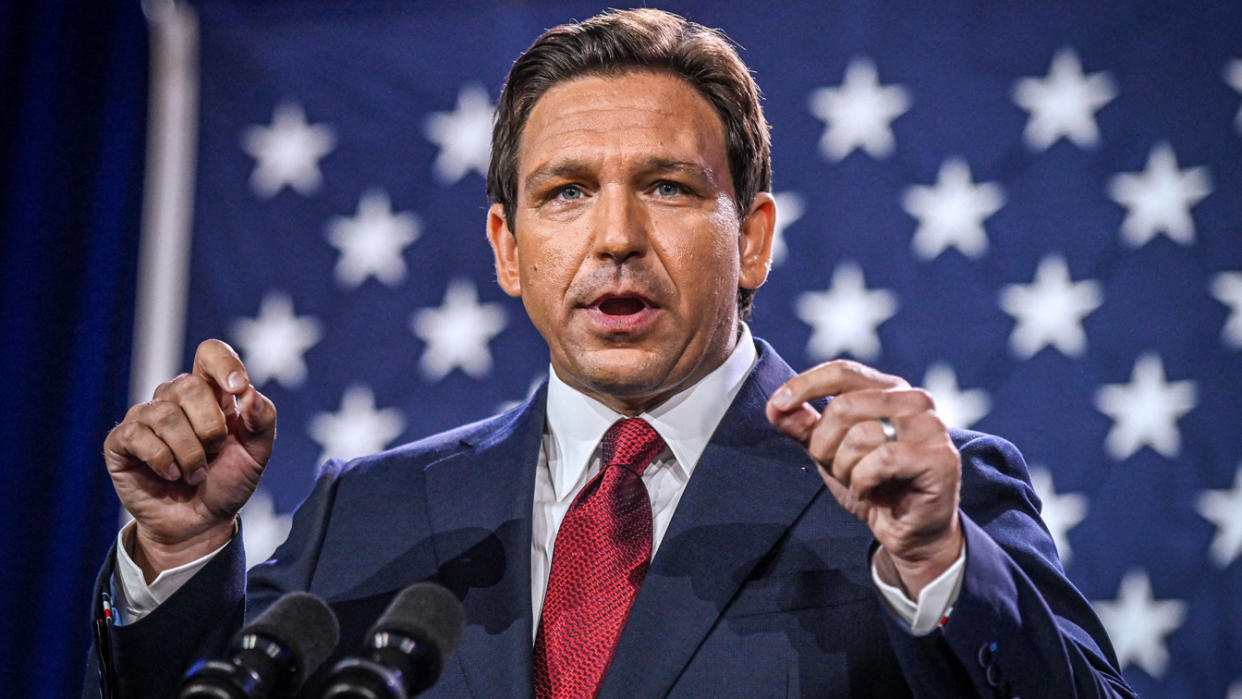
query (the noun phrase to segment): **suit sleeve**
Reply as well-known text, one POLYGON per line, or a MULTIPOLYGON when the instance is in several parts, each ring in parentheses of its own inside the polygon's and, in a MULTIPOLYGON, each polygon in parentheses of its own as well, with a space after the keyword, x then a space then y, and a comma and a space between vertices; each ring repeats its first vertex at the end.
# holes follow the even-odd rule
POLYGON ((115 697, 161 697, 171 695, 185 672, 198 659, 224 656, 234 635, 244 626, 244 620, 258 615, 285 591, 308 588, 331 512, 342 468, 338 462, 329 462, 322 467, 312 492, 296 511, 290 535, 269 562, 253 569, 248 586, 245 565, 246 558, 241 530, 218 554, 160 606, 139 621, 123 626, 110 625, 102 617, 100 601, 109 590, 115 564, 115 550, 110 551, 97 578, 92 603, 92 645, 88 652, 83 697, 100 697, 103 685, 111 685, 115 697))
POLYGON ((989 697, 1135 697, 1122 677, 1104 628, 1085 599, 1063 573, 1052 539, 1039 516, 1039 501, 1032 488, 1023 459, 1015 447, 1002 439, 982 434, 954 432, 962 458, 961 518, 966 541, 966 569, 960 593, 947 622, 929 637, 913 637, 896 619, 886 614, 888 631, 903 671, 916 696, 946 696, 945 687, 956 687, 957 695, 989 697))

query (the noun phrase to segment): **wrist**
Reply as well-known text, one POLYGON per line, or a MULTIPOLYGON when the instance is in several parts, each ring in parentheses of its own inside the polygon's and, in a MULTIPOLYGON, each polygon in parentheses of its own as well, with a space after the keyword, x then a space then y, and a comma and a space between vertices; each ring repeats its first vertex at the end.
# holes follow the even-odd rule
POLYGON ((955 517, 952 526, 944 536, 924 547, 907 553, 903 556, 897 556, 883 547, 878 550, 875 557, 877 571, 886 582, 902 589, 910 600, 917 602, 923 589, 939 577, 961 556, 965 544, 964 535, 955 517))
POLYGON ((237 516, 233 518, 186 539, 175 541, 167 541, 151 535, 139 524, 135 526, 129 536, 124 538, 123 543, 132 560, 141 570, 148 585, 163 571, 178 567, 199 559, 221 548, 233 537, 237 530, 237 516))

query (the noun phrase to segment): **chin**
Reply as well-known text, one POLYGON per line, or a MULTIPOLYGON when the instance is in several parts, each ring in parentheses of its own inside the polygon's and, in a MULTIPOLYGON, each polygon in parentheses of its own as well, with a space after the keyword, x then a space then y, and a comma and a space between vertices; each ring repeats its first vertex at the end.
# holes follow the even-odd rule
POLYGON ((666 393, 677 388, 673 384, 678 382, 670 375, 673 371, 673 363, 667 357, 637 348, 616 348, 591 352, 586 356, 579 356, 570 365, 573 370, 573 376, 561 376, 566 382, 590 393, 625 400, 641 399, 666 393))

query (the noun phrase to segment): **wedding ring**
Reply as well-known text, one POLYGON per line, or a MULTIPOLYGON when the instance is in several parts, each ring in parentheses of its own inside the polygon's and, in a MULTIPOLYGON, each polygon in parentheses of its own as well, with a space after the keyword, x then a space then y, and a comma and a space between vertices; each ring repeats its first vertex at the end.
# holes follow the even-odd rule
POLYGON ((884 436, 888 442, 896 442, 898 438, 896 427, 889 417, 885 417, 876 418, 882 429, 884 436))

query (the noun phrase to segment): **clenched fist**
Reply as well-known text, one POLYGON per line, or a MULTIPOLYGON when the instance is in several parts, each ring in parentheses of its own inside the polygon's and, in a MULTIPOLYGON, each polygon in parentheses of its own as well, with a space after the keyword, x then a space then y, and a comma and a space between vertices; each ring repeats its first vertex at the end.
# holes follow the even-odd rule
POLYGON ((121 423, 110 432, 104 443, 104 459, 120 501, 137 522, 131 555, 149 582, 161 571, 196 559, 222 545, 232 536, 235 516, 253 493, 272 452, 277 414, 273 403, 250 384, 244 365, 230 346, 217 340, 206 340, 197 347, 192 371, 158 386, 151 401, 132 406, 121 423))

